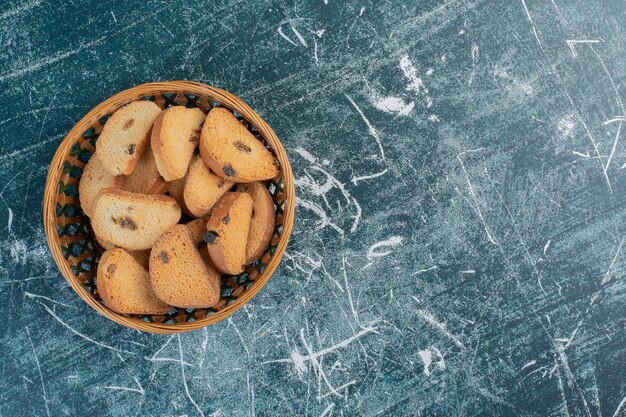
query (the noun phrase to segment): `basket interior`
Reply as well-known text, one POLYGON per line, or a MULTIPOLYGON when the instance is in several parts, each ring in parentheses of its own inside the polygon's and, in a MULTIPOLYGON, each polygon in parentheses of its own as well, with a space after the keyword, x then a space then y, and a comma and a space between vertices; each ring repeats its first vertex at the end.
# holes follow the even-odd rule
MULTIPOLYGON (((79 206, 78 185, 85 165, 92 155, 100 132, 111 114, 105 114, 78 137, 72 138, 74 143, 64 161, 58 187, 56 202, 56 230, 63 256, 70 267, 75 278, 98 302, 102 303, 96 287, 98 261, 104 250, 98 243, 93 234, 89 219, 79 206)), ((276 223, 273 236, 268 247, 261 257, 248 266, 243 273, 235 276, 226 274, 221 275, 221 288, 220 301, 213 308, 193 309, 174 308, 167 315, 127 315, 145 322, 169 324, 174 325, 178 323, 191 322, 215 313, 226 308, 254 286, 256 281, 265 270, 267 265, 275 254, 279 239, 283 232, 283 215, 285 204, 283 169, 279 169, 278 176, 265 183, 274 201, 276 216, 276 223)), ((175 106, 198 107, 206 113, 213 107, 224 105, 205 96, 178 91, 137 98, 152 101, 163 109, 175 106)), ((255 126, 233 110, 234 115, 276 156, 275 152, 255 126)), ((186 221, 184 214, 181 222, 186 221)), ((110 109, 112 113, 118 109, 110 109)))

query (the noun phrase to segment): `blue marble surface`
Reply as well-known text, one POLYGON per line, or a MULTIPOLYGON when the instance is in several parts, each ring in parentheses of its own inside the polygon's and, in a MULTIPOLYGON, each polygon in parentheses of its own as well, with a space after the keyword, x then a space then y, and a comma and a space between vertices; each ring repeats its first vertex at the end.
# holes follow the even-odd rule
POLYGON ((4 105, 0 117, 0 391, 0 416, 496 416, 626 416, 626 125, 626 2, 615 0, 490 0, 397 2, 320 0, 302 1, 86 1, 8 0, 0 4, 0 88, 4 105), (246 307, 219 324, 181 336, 157 336, 126 329, 102 317, 78 298, 58 272, 47 247, 41 218, 43 189, 49 163, 64 134, 92 107, 114 93, 142 82, 191 79, 229 90, 246 100, 274 129, 287 149, 297 182, 298 201, 293 234, 282 264, 264 289, 246 307))

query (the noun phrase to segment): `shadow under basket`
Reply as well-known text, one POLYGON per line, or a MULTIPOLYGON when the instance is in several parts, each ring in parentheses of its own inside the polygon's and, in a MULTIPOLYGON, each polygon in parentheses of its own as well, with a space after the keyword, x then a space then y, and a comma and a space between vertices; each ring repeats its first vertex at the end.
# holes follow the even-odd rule
POLYGON ((190 331, 215 323, 229 316, 251 299, 265 284, 277 267, 284 252, 292 229, 295 204, 295 192, 292 171, 283 146, 273 131, 266 122, 239 98, 225 91, 199 83, 184 81, 143 84, 121 92, 102 102, 89 112, 71 129, 58 148, 51 163, 45 188, 43 216, 46 235, 49 247, 61 273, 83 300, 105 317, 130 328, 155 333, 174 333, 190 331), (95 150, 95 145, 103 126, 112 113, 124 105, 136 100, 151 100, 163 109, 173 106, 197 107, 207 112, 213 107, 222 106, 231 110, 257 138, 263 142, 276 158, 279 168, 279 175, 266 183, 276 207, 276 226, 270 244, 262 256, 251 264, 239 275, 222 275, 220 300, 214 307, 201 309, 174 309, 166 315, 123 315, 108 309, 102 302, 96 287, 98 261, 104 250, 96 241, 91 228, 90 220, 81 209, 78 194, 78 185, 85 165, 95 150))

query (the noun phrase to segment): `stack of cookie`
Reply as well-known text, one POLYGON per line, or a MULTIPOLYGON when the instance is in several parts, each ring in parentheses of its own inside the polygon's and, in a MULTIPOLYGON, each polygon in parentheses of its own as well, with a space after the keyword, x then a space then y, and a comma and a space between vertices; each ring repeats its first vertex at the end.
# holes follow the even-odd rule
POLYGON ((275 213, 273 201, 263 181, 276 177, 278 170, 274 156, 227 108, 215 107, 207 115, 198 108, 172 107, 163 111, 151 101, 139 101, 131 103, 115 112, 103 127, 94 153, 85 168, 79 184, 79 195, 82 209, 90 219, 96 239, 106 251, 100 259, 97 276, 97 289, 105 305, 121 314, 161 314, 170 311, 172 307, 187 308, 211 307, 220 300, 220 273, 239 274, 245 267, 263 254, 273 234, 275 213))

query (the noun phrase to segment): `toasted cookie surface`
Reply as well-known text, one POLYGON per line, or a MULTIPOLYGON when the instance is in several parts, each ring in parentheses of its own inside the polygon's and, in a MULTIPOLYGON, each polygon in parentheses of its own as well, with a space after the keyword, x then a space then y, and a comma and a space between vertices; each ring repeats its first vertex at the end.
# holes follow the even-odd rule
POLYGON ((200 153, 204 161, 217 175, 234 182, 251 182, 269 179, 274 177, 279 173, 274 157, 266 147, 227 109, 222 107, 216 107, 211 110, 207 116, 202 131, 200 141, 200 153))
POLYGON ((124 177, 120 176, 115 176, 109 173, 104 167, 98 156, 94 153, 89 160, 86 165, 81 176, 79 184, 79 196, 81 207, 87 216, 92 217, 93 201, 97 195, 102 189, 109 188, 116 188, 121 187, 124 183, 124 177))
POLYGON ((136 166, 132 173, 125 178, 123 189, 134 193, 147 194, 162 194, 166 192, 169 185, 160 175, 157 169, 156 163, 153 152, 148 147, 138 161, 136 166))
POLYGON ((181 209, 175 199, 164 195, 151 195, 137 194, 115 189, 104 189, 96 198, 94 212, 92 219, 92 226, 95 234, 105 241, 123 248, 133 250, 149 249, 160 235, 172 225, 179 221, 181 214, 181 209))
POLYGON ((151 251, 150 260, 150 279, 154 290, 159 298, 176 307, 193 308, 211 307, 219 301, 219 275, 211 266, 204 262, 193 240, 192 234, 187 226, 178 224, 170 227, 156 242, 151 251))
POLYGON ((107 249, 112 249, 116 247, 117 246, 112 243, 107 241, 98 235, 94 232, 94 236, 99 245, 106 250, 107 249))
POLYGON ((154 153, 158 170, 166 181, 171 181, 185 177, 188 166, 199 141, 202 125, 206 116, 199 108, 188 109, 183 106, 175 106, 164 111, 156 118, 151 136, 151 147, 154 153))
POLYGON ((183 213, 189 216, 193 216, 187 207, 184 200, 184 194, 185 178, 175 180, 168 183, 168 190, 169 195, 177 201, 181 207, 183 213))
POLYGON ((237 191, 245 192, 250 195, 253 201, 253 206, 252 217, 246 250, 246 264, 250 263, 262 255, 265 249, 270 241, 274 231, 275 221, 275 214, 274 203, 268 190, 263 183, 257 182, 256 183, 242 184, 238 186, 237 191))
POLYGON ((169 312, 172 308, 156 296, 152 288, 148 272, 131 254, 120 248, 114 248, 106 251, 102 256, 98 265, 97 278, 97 289, 105 305, 116 312, 123 314, 161 314, 169 312))
POLYGON ((235 183, 226 180, 212 172, 209 167, 205 164, 200 156, 196 156, 190 165, 189 170, 186 177, 184 189, 184 200, 187 207, 194 217, 200 217, 205 216, 214 205, 235 183))
POLYGON ((104 126, 96 144, 96 151, 106 170, 113 175, 128 175, 132 173, 139 159, 144 152, 149 143, 149 135, 154 121, 161 110, 156 104, 150 101, 135 101, 117 110, 108 120, 104 126))
POLYGON ((253 201, 249 194, 241 192, 230 192, 225 194, 215 206, 207 224, 207 231, 204 236, 210 257, 217 269, 227 274, 238 274, 243 271, 246 263, 246 249, 251 220, 253 201))

